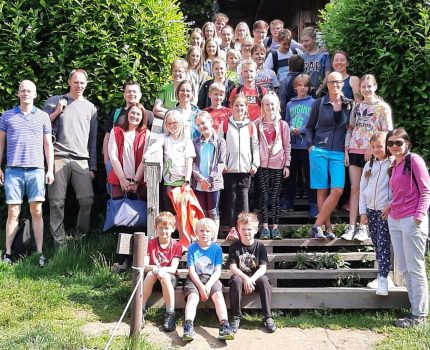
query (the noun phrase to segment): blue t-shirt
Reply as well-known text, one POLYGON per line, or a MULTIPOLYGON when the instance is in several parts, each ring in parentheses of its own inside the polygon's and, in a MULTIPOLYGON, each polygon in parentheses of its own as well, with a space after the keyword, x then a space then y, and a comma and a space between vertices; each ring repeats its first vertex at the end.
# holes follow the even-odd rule
POLYGON ((291 149, 307 149, 306 134, 306 127, 311 113, 312 107, 314 100, 311 96, 307 96, 301 99, 296 98, 292 98, 290 102, 288 102, 286 109, 285 121, 287 122, 290 127, 290 129, 295 128, 299 128, 301 132, 300 135, 291 135, 291 149))
POLYGON ((329 54, 326 52, 316 52, 318 53, 311 55, 305 52, 302 56, 305 64, 304 69, 304 73, 310 75, 311 79, 311 83, 312 87, 316 89, 320 86, 322 82, 325 77, 325 71, 331 71, 331 66, 329 54))
POLYGON ((204 274, 209 275, 213 275, 217 266, 221 266, 222 262, 222 250, 220 246, 215 243, 211 243, 209 247, 205 249, 201 248, 197 242, 193 242, 189 247, 187 255, 187 266, 189 267, 194 266, 195 270, 198 275, 204 274))
MULTIPOLYGON (((210 174, 212 162, 213 160, 215 148, 214 144, 210 142, 207 141, 209 140, 202 140, 201 142, 199 155, 200 159, 199 170, 200 173, 203 177, 208 178, 210 174)), ((199 183, 197 183, 196 188, 197 190, 202 191, 201 187, 199 183)))

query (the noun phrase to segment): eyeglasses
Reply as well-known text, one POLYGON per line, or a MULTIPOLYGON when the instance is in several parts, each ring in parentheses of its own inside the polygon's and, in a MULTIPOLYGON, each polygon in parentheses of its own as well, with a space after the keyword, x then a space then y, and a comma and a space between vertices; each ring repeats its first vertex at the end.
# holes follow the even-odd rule
POLYGON ((343 84, 343 81, 341 80, 337 80, 333 81, 328 81, 329 85, 330 84, 340 85, 343 84))
POLYGON ((174 122, 167 122, 166 124, 169 126, 177 125, 179 123, 176 121, 174 122))
POLYGON ((405 141, 401 140, 392 141, 388 140, 387 142, 387 146, 390 147, 391 147, 395 146, 400 147, 404 145, 405 141))

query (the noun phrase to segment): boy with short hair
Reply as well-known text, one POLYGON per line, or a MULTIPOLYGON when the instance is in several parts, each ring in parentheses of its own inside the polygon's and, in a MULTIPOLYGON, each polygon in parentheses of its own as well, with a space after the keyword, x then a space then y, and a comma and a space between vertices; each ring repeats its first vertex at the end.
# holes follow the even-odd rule
POLYGON ((208 95, 212 104, 208 107, 203 110, 206 111, 212 116, 214 130, 218 131, 219 125, 231 115, 231 109, 221 105, 225 98, 225 88, 224 84, 215 82, 209 87, 209 91, 208 95))
POLYGON ((273 50, 277 50, 279 47, 278 35, 280 31, 284 28, 284 22, 278 19, 275 19, 270 22, 269 26, 271 35, 266 37, 264 41, 264 43, 268 49, 273 50))
POLYGON ((241 68, 241 77, 243 82, 243 86, 239 86, 232 91, 229 98, 230 104, 232 103, 233 99, 237 94, 242 93, 246 98, 248 103, 247 107, 250 121, 256 120, 260 115, 260 110, 261 100, 267 91, 264 87, 261 87, 256 84, 255 77, 256 79, 257 66, 255 62, 251 60, 243 60, 241 68))
POLYGON ((227 52, 226 56, 227 64, 227 69, 226 78, 234 82, 234 84, 238 84, 238 83, 240 76, 238 72, 238 66, 242 58, 241 55, 240 51, 239 51, 235 49, 231 49, 227 52))
POLYGON ((204 302, 211 298, 215 306, 220 325, 218 338, 224 340, 230 340, 234 339, 234 334, 231 330, 228 320, 227 309, 222 291, 223 286, 219 279, 221 275, 222 255, 222 251, 220 246, 212 241, 216 231, 216 223, 211 219, 205 218, 199 220, 196 225, 196 228, 198 240, 189 246, 187 256, 188 275, 183 288, 183 293, 186 301, 183 339, 186 341, 193 341, 195 333, 193 323, 200 300, 204 302))
POLYGON ((251 51, 252 59, 257 65, 256 84, 263 87, 269 91, 276 91, 280 84, 280 83, 276 74, 273 70, 265 68, 263 66, 266 56, 266 50, 265 46, 260 44, 261 45, 254 45, 251 51))
POLYGON ((219 12, 220 13, 216 13, 213 17, 213 21, 215 25, 218 37, 221 37, 221 33, 223 28, 227 25, 229 21, 229 17, 228 16, 224 14, 219 12))
POLYGON ((176 275, 179 262, 182 257, 182 247, 176 239, 171 238, 171 234, 176 230, 176 221, 174 215, 169 212, 162 212, 155 218, 155 227, 156 237, 152 238, 148 243, 147 253, 144 259, 144 267, 147 274, 143 283, 143 309, 145 311, 146 303, 152 292, 154 286, 158 281, 161 286, 163 296, 165 300, 166 310, 163 326, 163 331, 170 332, 176 329, 175 306, 175 289, 177 281, 176 275))
POLYGON ((256 214, 252 213, 242 213, 238 216, 237 223, 240 239, 232 243, 229 248, 229 260, 230 270, 233 274, 229 283, 229 297, 232 315, 231 328, 235 334, 240 326, 242 291, 248 294, 254 291, 259 292, 262 308, 264 326, 269 333, 275 332, 276 326, 271 314, 271 305, 272 287, 266 274, 268 262, 267 252, 265 246, 259 241, 253 238, 258 231, 259 222, 256 214))
POLYGON ((264 41, 267 36, 269 25, 263 20, 259 20, 254 23, 253 27, 253 31, 254 45, 264 45, 264 41))
POLYGON ((282 118, 285 116, 286 108, 287 103, 294 97, 297 95, 294 89, 294 81, 296 77, 304 72, 304 59, 300 56, 295 54, 291 56, 288 60, 288 72, 286 77, 280 84, 278 91, 278 96, 280 101, 281 113, 282 118))

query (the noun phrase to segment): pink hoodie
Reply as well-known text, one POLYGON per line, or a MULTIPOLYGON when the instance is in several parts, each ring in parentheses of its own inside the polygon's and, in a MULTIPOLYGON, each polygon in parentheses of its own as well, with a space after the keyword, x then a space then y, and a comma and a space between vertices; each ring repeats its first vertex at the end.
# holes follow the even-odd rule
POLYGON ((430 204, 430 177, 424 161, 419 155, 411 153, 411 169, 418 185, 417 187, 410 172, 403 173, 405 158, 398 164, 394 163, 390 180, 390 185, 392 192, 392 196, 390 217, 396 220, 411 216, 421 221, 428 211, 430 204))

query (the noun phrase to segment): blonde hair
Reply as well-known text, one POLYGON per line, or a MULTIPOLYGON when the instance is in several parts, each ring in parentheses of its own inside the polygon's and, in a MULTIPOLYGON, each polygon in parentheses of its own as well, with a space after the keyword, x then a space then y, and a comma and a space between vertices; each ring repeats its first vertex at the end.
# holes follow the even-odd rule
POLYGON ((294 89, 298 85, 303 82, 307 87, 311 88, 311 79, 309 75, 307 74, 300 74, 294 79, 293 84, 294 89))
POLYGON ((239 22, 236 26, 234 32, 234 41, 239 41, 240 39, 238 37, 238 30, 240 27, 244 27, 245 29, 245 37, 243 38, 250 37, 251 37, 251 35, 249 27, 246 22, 239 22))
POLYGON ((278 97, 276 93, 272 91, 268 91, 263 97, 261 103, 262 108, 261 109, 261 115, 264 119, 266 117, 266 113, 264 108, 263 107, 264 104, 266 100, 268 100, 274 102, 276 110, 274 119, 272 120, 278 121, 281 119, 280 110, 280 102, 278 97))
POLYGON ((173 70, 176 68, 183 68, 187 73, 189 69, 189 67, 188 62, 184 59, 180 58, 173 61, 171 65, 171 71, 173 74, 173 70))
POLYGON ((313 27, 305 27, 301 32, 301 36, 307 36, 313 39, 316 39, 317 35, 317 32, 315 28, 313 27))
POLYGON ((257 68, 257 64, 251 59, 247 59, 242 61, 241 69, 243 72, 243 67, 246 65, 254 67, 255 71, 257 68))
POLYGON ((237 226, 249 224, 253 225, 254 228, 258 230, 259 225, 259 221, 257 216, 256 214, 251 212, 252 213, 249 213, 243 212, 239 214, 237 220, 237 226))
POLYGON ((211 84, 208 91, 209 94, 216 90, 223 92, 225 95, 226 93, 225 85, 223 83, 215 82, 211 84))
POLYGON ((166 135, 171 135, 167 128, 167 123, 169 118, 173 118, 178 122, 178 126, 179 132, 178 139, 182 141, 184 139, 185 135, 185 128, 182 116, 178 110, 172 109, 173 110, 168 110, 165 115, 163 123, 163 128, 165 132, 166 135))
MULTIPOLYGON (((239 93, 234 96, 231 103, 232 111, 234 105, 238 100, 242 100, 245 104, 247 107, 248 105, 248 101, 246 97, 243 93, 239 93)), ((249 118, 249 116, 248 107, 245 112, 245 114, 244 118, 249 118)))
POLYGON ((160 225, 165 225, 174 229, 176 228, 176 221, 175 217, 172 213, 167 211, 162 211, 164 212, 160 212, 155 219, 155 225, 156 227, 160 225))
POLYGON ((212 237, 214 237, 217 232, 217 226, 215 222, 215 221, 209 218, 201 218, 196 224, 196 230, 198 230, 200 228, 207 229, 212 233, 212 237))
MULTIPOLYGON (((372 135, 370 139, 369 144, 370 146, 372 142, 379 141, 385 145, 387 136, 387 132, 385 131, 381 131, 372 135)), ((369 180, 371 173, 373 164, 375 160, 373 153, 369 162, 369 168, 364 174, 365 178, 369 180)), ((387 158, 388 155, 386 151, 386 147, 384 147, 385 157, 387 158)), ((389 164, 389 169, 391 165, 392 164, 389 164)))

